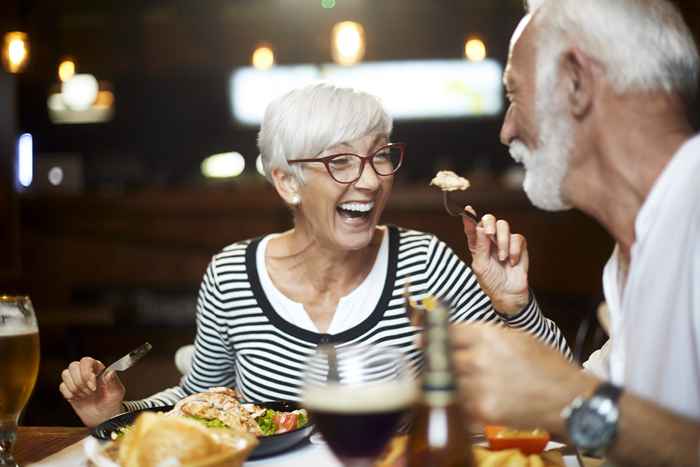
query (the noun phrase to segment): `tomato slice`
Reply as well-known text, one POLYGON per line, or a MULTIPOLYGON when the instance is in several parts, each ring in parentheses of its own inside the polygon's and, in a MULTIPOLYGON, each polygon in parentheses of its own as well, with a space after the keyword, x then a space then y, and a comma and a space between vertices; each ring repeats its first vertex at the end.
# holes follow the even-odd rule
POLYGON ((274 421, 277 428, 275 434, 284 433, 292 430, 296 428, 297 422, 297 414, 293 413, 276 413, 274 421))
POLYGON ((542 453, 550 439, 549 433, 543 430, 516 430, 503 426, 487 425, 485 428, 485 435, 489 443, 490 450, 499 450, 517 448, 525 455, 542 453))

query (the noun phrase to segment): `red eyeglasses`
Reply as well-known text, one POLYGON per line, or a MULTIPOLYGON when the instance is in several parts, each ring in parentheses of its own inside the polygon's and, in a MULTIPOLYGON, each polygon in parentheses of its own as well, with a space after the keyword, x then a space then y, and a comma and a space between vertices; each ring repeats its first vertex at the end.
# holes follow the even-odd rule
POLYGON ((363 172, 365 165, 368 161, 371 166, 377 175, 382 176, 389 176, 395 174, 401 166, 404 156, 406 144, 402 143, 390 143, 380 147, 370 155, 363 156, 355 153, 342 153, 316 158, 294 159, 288 161, 289 164, 301 163, 323 163, 330 176, 338 183, 349 184, 353 183, 359 179, 363 172))

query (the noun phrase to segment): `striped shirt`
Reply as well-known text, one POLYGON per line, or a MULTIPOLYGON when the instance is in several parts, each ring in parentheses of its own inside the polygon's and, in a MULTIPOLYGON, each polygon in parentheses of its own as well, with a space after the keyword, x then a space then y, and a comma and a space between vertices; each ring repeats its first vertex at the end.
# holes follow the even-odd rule
POLYGON ((508 317, 495 312, 488 297, 480 288, 472 271, 447 245, 431 234, 389 226, 389 251, 388 266, 380 298, 371 314, 359 324, 337 334, 324 334, 301 328, 281 318, 270 304, 262 288, 256 265, 256 252, 261 239, 246 240, 229 245, 213 257, 203 278, 197 302, 197 331, 191 368, 179 386, 168 389, 143 400, 124 402, 128 410, 172 404, 187 395, 217 386, 236 387, 244 400, 255 401, 280 400, 298 400, 305 362, 319 344, 328 343, 344 344, 357 343, 401 348, 416 372, 420 370, 422 355, 414 340, 418 329, 412 326, 405 311, 403 292, 407 282, 411 297, 416 301, 432 295, 451 305, 451 323, 482 322, 497 323, 530 333, 570 357, 570 349, 556 324, 542 315, 534 298, 516 316, 508 317))

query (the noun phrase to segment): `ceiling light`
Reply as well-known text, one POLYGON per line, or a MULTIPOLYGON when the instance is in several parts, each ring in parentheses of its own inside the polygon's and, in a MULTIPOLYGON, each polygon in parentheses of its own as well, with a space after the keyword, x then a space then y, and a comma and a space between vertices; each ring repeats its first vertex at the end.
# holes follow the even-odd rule
POLYGON ((75 62, 71 59, 65 59, 59 64, 58 71, 58 75, 61 82, 65 82, 71 79, 75 74, 75 68, 76 70, 75 62))
POLYGON ((18 73, 22 72, 28 63, 29 55, 29 48, 27 34, 19 31, 5 33, 2 54, 2 58, 3 64, 7 71, 11 73, 18 73))
POLYGON ((364 29, 361 24, 350 21, 337 23, 333 28, 332 33, 332 50, 333 60, 337 63, 343 65, 351 65, 359 62, 364 57, 365 47, 364 29))
POLYGON ((482 61, 486 56, 486 47, 483 41, 478 38, 469 38, 465 43, 464 53, 466 58, 471 61, 482 61))
POLYGON ((245 167, 245 160, 241 154, 237 152, 227 152, 212 155, 206 158, 201 165, 201 171, 204 176, 208 178, 230 178, 235 177, 241 174, 245 167))
POLYGON ((75 74, 72 78, 62 84, 61 92, 63 97, 64 102, 68 108, 79 111, 86 110, 90 108, 97 98, 99 87, 97 80, 93 75, 87 74, 75 74))
POLYGON ((270 45, 262 44, 257 47, 253 53, 252 58, 252 65, 257 69, 263 70, 268 69, 274 65, 274 53, 270 45))
POLYGON ((26 188, 31 185, 33 178, 34 152, 33 151, 33 139, 32 135, 28 133, 24 133, 19 138, 17 147, 18 157, 17 177, 21 186, 26 188))

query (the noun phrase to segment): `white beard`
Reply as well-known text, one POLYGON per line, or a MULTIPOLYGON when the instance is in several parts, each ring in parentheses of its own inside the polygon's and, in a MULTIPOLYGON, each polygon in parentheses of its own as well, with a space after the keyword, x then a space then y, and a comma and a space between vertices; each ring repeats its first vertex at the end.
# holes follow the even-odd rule
MULTIPOLYGON (((509 146, 510 155, 517 162, 523 164, 526 172, 523 186, 528 197, 535 206, 547 211, 559 211, 569 209, 573 207, 562 197, 562 183, 568 171, 571 148, 571 126, 565 113, 557 110, 554 102, 557 98, 548 97, 549 102, 543 103, 541 109, 550 109, 546 115, 540 115, 540 135, 537 150, 530 150, 521 140, 513 140, 509 146)), ((545 112, 536 112, 542 114, 545 112)))

